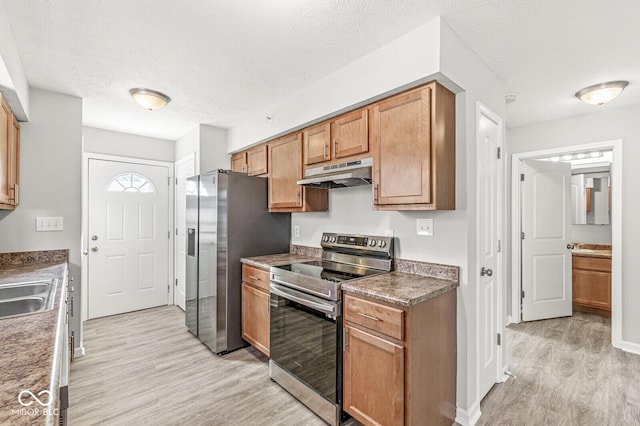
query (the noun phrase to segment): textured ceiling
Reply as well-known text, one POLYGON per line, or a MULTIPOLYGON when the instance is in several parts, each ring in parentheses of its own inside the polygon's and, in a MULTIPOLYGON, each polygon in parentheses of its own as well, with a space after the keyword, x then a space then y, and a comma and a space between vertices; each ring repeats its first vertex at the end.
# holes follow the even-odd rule
POLYGON ((229 128, 282 98, 440 15, 506 84, 507 91, 519 93, 518 101, 507 106, 507 125, 516 126, 640 102, 640 56, 635 45, 640 39, 640 3, 634 0, 607 2, 592 0, 398 0, 394 1, 372 0, 194 0, 179 2, 172 0, 3 0, 29 85, 84 98, 84 121, 86 125, 175 140, 200 123, 229 128), (575 91, 592 83, 626 78, 632 82, 621 97, 604 107, 583 105, 572 96, 575 91), (131 87, 146 87, 167 93, 173 100, 169 106, 159 112, 147 112, 134 104, 127 93, 131 87))

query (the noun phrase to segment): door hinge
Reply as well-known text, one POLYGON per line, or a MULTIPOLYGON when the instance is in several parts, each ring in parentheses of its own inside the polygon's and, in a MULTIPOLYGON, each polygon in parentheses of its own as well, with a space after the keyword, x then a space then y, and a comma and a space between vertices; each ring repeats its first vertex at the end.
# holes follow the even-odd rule
POLYGON ((501 346, 501 334, 499 333, 497 333, 497 345, 500 346, 501 346))
POLYGON ((524 240, 525 238, 525 233, 523 232, 521 232, 521 239, 524 240))
POLYGON ((497 245, 497 252, 501 252, 501 240, 498 240, 497 245))
POLYGON ((170 293, 170 286, 168 283, 167 288, 167 293, 170 293))
POLYGON ((175 185, 178 185, 178 178, 175 178, 175 185))
POLYGON ((171 235, 170 231, 168 231, 168 239, 170 239, 171 235))
POLYGON ((175 286, 178 286, 178 280, 176 277, 175 282, 175 286))
POLYGON ((525 292, 523 289, 521 292, 521 298, 524 299, 525 297, 525 292))
POLYGON ((501 159, 501 147, 497 147, 497 159, 501 159))
POLYGON ((178 233, 178 228, 176 228, 175 230, 175 234, 177 237, 178 233))
POLYGON ((520 181, 524 181, 525 180, 525 176, 524 174, 520 174, 520 181))

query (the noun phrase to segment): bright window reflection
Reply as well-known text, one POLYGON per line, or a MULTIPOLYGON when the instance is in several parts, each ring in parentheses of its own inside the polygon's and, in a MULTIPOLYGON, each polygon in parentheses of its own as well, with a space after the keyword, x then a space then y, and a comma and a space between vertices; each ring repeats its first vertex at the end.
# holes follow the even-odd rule
POLYGON ((107 187, 107 191, 114 192, 125 192, 148 193, 155 193, 155 189, 153 185, 146 177, 133 173, 125 173, 117 176, 112 179, 107 187))

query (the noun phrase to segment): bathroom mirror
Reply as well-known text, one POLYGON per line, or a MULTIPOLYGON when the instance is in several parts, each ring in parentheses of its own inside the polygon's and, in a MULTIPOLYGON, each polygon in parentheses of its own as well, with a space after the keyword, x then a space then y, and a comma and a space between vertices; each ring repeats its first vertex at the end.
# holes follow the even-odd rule
POLYGON ((611 200, 610 171, 604 171, 581 173, 574 170, 572 176, 571 185, 572 207, 572 224, 610 225, 611 200))

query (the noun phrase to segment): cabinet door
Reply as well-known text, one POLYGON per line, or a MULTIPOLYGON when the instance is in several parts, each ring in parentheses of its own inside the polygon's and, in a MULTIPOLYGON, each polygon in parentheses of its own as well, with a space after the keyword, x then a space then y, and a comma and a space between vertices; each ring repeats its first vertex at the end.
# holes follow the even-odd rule
POLYGON ((267 356, 269 356, 270 338, 270 323, 269 308, 270 298, 269 294, 253 287, 243 282, 242 287, 242 337, 253 346, 267 356))
POLYGON ((0 204, 12 204, 11 195, 9 190, 10 162, 9 147, 11 120, 11 111, 0 94, 0 204))
POLYGON ((425 87, 420 89, 408 92, 377 103, 372 108, 372 123, 371 132, 374 149, 374 205, 431 203, 431 109, 430 105, 431 87, 425 87))
POLYGON ((332 124, 333 128, 334 147, 334 158, 340 158, 368 152, 369 148, 368 121, 368 109, 356 111, 344 115, 335 120, 332 124))
POLYGON ((346 325, 345 330, 346 347, 345 345, 343 374, 344 410, 350 414, 356 419, 366 425, 404 425, 404 356, 402 347, 353 327, 346 325))
POLYGON ((14 115, 12 113, 11 120, 11 124, 9 134, 9 177, 8 179, 10 199, 13 205, 16 206, 19 204, 19 167, 20 163, 19 159, 20 155, 20 126, 14 115))
POLYGON ((240 152, 232 155, 231 160, 231 170, 236 172, 247 173, 247 152, 240 152))
POLYGON ((269 144, 269 170, 271 171, 269 181, 269 208, 297 208, 302 206, 302 194, 301 187, 297 185, 297 181, 302 178, 302 146, 301 133, 296 133, 284 137, 269 144))
POLYGON ((307 165, 318 163, 330 160, 330 131, 331 127, 329 123, 326 123, 311 127, 303 131, 304 160, 304 164, 307 165))
POLYGON ((266 144, 264 144, 253 148, 248 151, 248 156, 247 160, 248 164, 248 174, 251 176, 256 176, 266 174, 268 171, 268 149, 266 144))
POLYGON ((611 310, 611 277, 610 273, 606 272, 595 271, 578 269, 574 269, 572 278, 573 284, 573 303, 607 310, 611 310))

